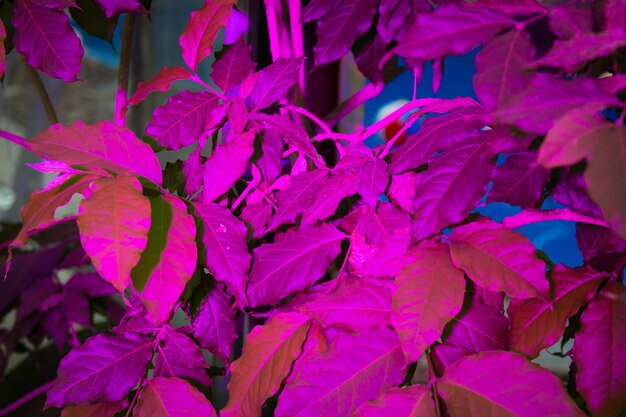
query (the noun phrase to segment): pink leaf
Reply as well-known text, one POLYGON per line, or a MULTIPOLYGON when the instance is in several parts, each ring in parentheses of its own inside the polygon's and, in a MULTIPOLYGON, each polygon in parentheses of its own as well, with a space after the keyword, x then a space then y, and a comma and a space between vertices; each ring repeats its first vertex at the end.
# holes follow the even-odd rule
POLYGON ((193 217, 187 213, 187 206, 179 199, 169 194, 154 199, 161 200, 157 204, 162 206, 159 213, 155 216, 154 212, 155 208, 153 203, 152 228, 159 228, 166 237, 160 254, 160 258, 151 271, 144 286, 136 289, 141 290, 142 299, 148 310, 148 317, 158 325, 166 322, 172 309, 181 295, 196 267, 197 250, 195 241, 196 229, 193 217))
POLYGON ((248 251, 247 242, 247 229, 244 224, 227 209, 211 203, 195 203, 196 214, 202 220, 204 227, 202 238, 205 248, 207 270, 219 281, 224 283, 230 293, 235 297, 237 306, 241 307, 247 305, 245 291, 248 278, 247 273, 250 266, 251 256, 248 251))
POLYGON ((277 303, 282 298, 296 291, 300 291, 312 285, 323 276, 326 270, 341 251, 340 242, 347 237, 330 224, 323 224, 319 226, 304 227, 296 230, 280 242, 262 245, 254 250, 254 258, 247 290, 250 306, 254 306, 277 303))
POLYGON ((389 175, 387 172, 387 165, 384 160, 376 158, 366 161, 362 166, 360 170, 359 192, 364 202, 371 206, 375 206, 378 202, 382 193, 384 193, 389 180, 389 175))
POLYGON ((450 413, 456 417, 470 417, 476 414, 507 417, 533 417, 542 416, 581 417, 585 415, 575 404, 558 378, 547 370, 530 362, 519 354, 501 351, 489 351, 465 357, 449 367, 437 384, 439 393, 450 413))
POLYGON ((582 223, 576 223, 576 239, 584 260, 590 260, 596 256, 608 253, 615 253, 626 252, 626 240, 622 239, 610 230, 606 228, 582 223))
POLYGON ((152 120, 146 125, 146 135, 150 136, 156 140, 158 144, 166 148, 175 150, 192 144, 199 140, 205 131, 219 124, 225 115, 225 108, 218 105, 218 98, 207 91, 192 92, 185 90, 171 97, 165 105, 157 107, 153 114, 152 120))
POLYGON ((576 364, 576 384, 577 390, 584 398, 590 411, 597 416, 617 417, 626 407, 626 365, 623 359, 626 346, 626 289, 621 283, 610 283, 595 300, 591 301, 581 317, 580 330, 575 334, 574 354, 573 358, 576 364))
POLYGON ((288 378, 283 391, 279 397, 276 417, 294 416, 298 417, 329 416, 340 417, 347 416, 358 407, 367 401, 376 399, 382 391, 397 385, 403 380, 403 368, 405 364, 397 334, 386 327, 381 327, 354 334, 339 332, 325 353, 319 353, 312 350, 299 359, 293 372, 288 378))
POLYGON ((485 9, 485 8, 499 11, 513 16, 518 15, 524 15, 538 13, 544 14, 546 10, 544 6, 539 2, 535 0, 475 0, 477 1, 464 3, 463 7, 470 10, 475 9, 485 9))
POLYGON ((64 408, 61 413, 61 417, 110 417, 121 411, 128 406, 128 401, 125 400, 120 402, 109 402, 86 405, 78 406, 69 406, 64 408))
POLYGON ((93 184, 91 195, 80 203, 77 221, 80 233, 81 243, 97 271, 105 280, 109 282, 122 294, 130 282, 130 273, 132 269, 138 262, 147 244, 151 210, 148 198, 142 195, 142 186, 136 178, 123 176, 100 179, 93 184))
POLYGON ((434 402, 431 397, 429 388, 421 385, 412 385, 412 386, 400 388, 393 388, 383 391, 376 401, 370 401, 360 406, 356 412, 351 415, 351 417, 382 417, 386 416, 403 417, 436 417, 434 402))
POLYGON ((354 229, 351 236, 350 264, 353 269, 352 273, 357 276, 372 277, 393 277, 399 273, 406 263, 405 257, 407 249, 411 243, 410 237, 408 231, 396 234, 393 239, 386 241, 383 245, 369 244, 366 237, 357 229, 354 229))
POLYGON ((118 14, 123 13, 144 13, 145 11, 142 7, 140 0, 94 0, 98 5, 104 12, 107 17, 110 18, 118 14))
POLYGON ((376 1, 372 0, 346 0, 339 3, 332 12, 324 16, 318 21, 317 28, 317 42, 314 47, 315 61, 315 65, 319 66, 327 64, 337 60, 347 53, 355 40, 365 33, 371 25, 376 11, 376 1))
POLYGON ((260 71, 251 96, 252 111, 256 111, 261 110, 271 105, 280 98, 284 97, 297 80, 300 73, 300 69, 302 64, 302 59, 298 58, 296 59, 278 58, 275 62, 260 71))
POLYGON ((381 202, 376 210, 368 208, 363 215, 359 218, 358 225, 359 229, 367 238, 369 243, 375 245, 383 246, 393 240, 404 240, 404 236, 408 237, 408 231, 410 224, 410 217, 405 213, 386 202, 381 202))
POLYGON ((223 417, 234 417, 241 416, 260 417, 263 403, 278 391, 284 378, 289 374, 292 364, 302 352, 302 347, 311 326, 310 320, 307 316, 296 313, 278 314, 265 325, 256 327, 249 333, 241 357, 233 362, 231 370, 231 379, 228 385, 230 397, 226 407, 219 413, 223 417))
POLYGON ((22 0, 15 3, 12 23, 16 30, 13 42, 17 51, 24 55, 28 64, 52 77, 60 79, 66 82, 77 81, 80 73, 82 56, 84 52, 78 37, 70 25, 69 18, 62 10, 52 10, 27 0, 22 0))
POLYGON ((534 298, 538 297, 547 298, 549 294, 549 283, 546 277, 545 264, 536 256, 534 246, 527 238, 520 234, 509 230, 503 226, 490 220, 485 219, 461 226, 455 229, 450 238, 451 253, 454 264, 465 271, 470 278, 478 285, 491 291, 498 292, 503 291, 514 298, 534 298))
POLYGON ((283 143, 279 136, 269 130, 265 130, 261 144, 262 154, 257 161, 256 165, 257 165, 262 173, 264 182, 268 184, 272 184, 282 171, 282 162, 283 143))
POLYGON ((207 367, 201 350, 195 342, 187 336, 170 328, 162 333, 157 350, 158 354, 155 361, 154 376, 168 377, 189 378, 200 382, 206 386, 211 386, 211 381, 205 370, 207 367))
POLYGON ((228 48, 224 54, 215 61, 210 74, 211 78, 217 86, 226 91, 235 86, 239 85, 248 74, 255 70, 256 64, 250 57, 251 53, 251 46, 245 44, 244 40, 240 40, 232 46, 228 48))
POLYGON ((268 203, 263 203, 263 202, 245 206, 241 214, 241 218, 250 225, 253 231, 253 238, 259 238, 265 234, 269 217, 272 215, 272 206, 268 203))
POLYGON ((93 125, 88 125, 78 120, 73 124, 66 126, 59 124, 52 125, 49 129, 29 140, 33 152, 45 159, 61 161, 71 165, 94 167, 118 173, 130 172, 144 177, 158 184, 162 182, 162 176, 159 161, 149 145, 139 140, 131 130, 117 126, 108 121, 102 121, 93 125))
POLYGON ((445 340, 446 344, 462 348, 468 353, 472 353, 487 350, 508 350, 509 328, 509 319, 505 317, 500 309, 482 303, 475 300, 468 309, 459 317, 455 317, 452 321, 452 326, 448 335, 445 340))
POLYGON ((557 265, 553 273, 553 277, 555 289, 554 300, 550 302, 543 300, 512 300, 507 310, 508 315, 511 319, 511 349, 533 357, 538 356, 541 350, 549 347, 558 341, 562 336, 569 318, 575 314, 580 308, 593 297, 598 286, 606 278, 588 266, 581 269, 569 269, 561 265, 557 265))
POLYGON ((534 207, 543 195, 544 188, 550 179, 550 171, 537 164, 537 156, 536 152, 530 151, 509 155, 503 165, 495 169, 492 177, 493 185, 487 196, 487 202, 497 201, 524 207, 534 207))
POLYGON ((446 324, 461 311, 465 289, 465 283, 463 272, 455 268, 451 261, 447 244, 425 242, 411 251, 407 256, 408 264, 398 275, 395 282, 397 287, 393 295, 393 308, 392 317, 393 325, 397 330, 403 343, 403 349, 408 361, 416 361, 432 343, 438 340, 446 324))
POLYGON ((478 10, 469 11, 452 5, 444 7, 439 7, 434 13, 426 13, 417 15, 415 22, 407 31, 393 52, 406 58, 422 60, 431 60, 451 55, 461 55, 488 41, 496 34, 512 24, 512 20, 506 15, 487 9, 482 8, 478 10))
POLYGON ((443 228, 453 223, 463 220, 478 203, 486 190, 494 164, 490 159, 491 154, 484 145, 492 137, 487 135, 468 139, 453 149, 432 160, 427 170, 417 175, 416 181, 414 206, 414 220, 412 224, 412 237, 416 240, 426 238, 438 232, 443 228))
POLYGON ((622 28, 626 27, 626 4, 624 4, 623 0, 607 0, 606 4, 604 5, 604 9, 606 21, 605 23, 606 29, 617 28, 622 28))
POLYGON ((110 402, 122 400, 144 374, 152 355, 153 341, 145 337, 129 334, 125 336, 111 336, 104 334, 100 334, 87 339, 85 344, 72 350, 60 363, 56 383, 49 391, 46 406, 62 407, 66 405, 83 405, 96 402, 110 402))
POLYGON ((386 45, 399 35, 403 33, 406 29, 407 22, 409 22, 409 18, 414 17, 415 13, 430 11, 430 7, 425 7, 421 9, 416 8, 418 3, 399 0, 382 0, 379 4, 378 8, 379 14, 379 18, 376 29, 381 38, 386 45))
POLYGON ((302 224, 307 225, 316 223, 318 221, 334 215, 341 201, 345 198, 357 193, 359 184, 359 177, 355 172, 347 170, 332 171, 329 181, 328 179, 325 183, 319 190, 315 198, 315 202, 302 212, 302 224))
POLYGON ((202 393, 186 381, 176 378, 171 378, 157 377, 150 381, 146 386, 141 389, 133 415, 140 417, 186 417, 192 415, 196 415, 206 417, 217 417, 215 409, 202 393))
POLYGON ((415 184, 417 173, 410 171, 403 174, 393 175, 391 177, 391 183, 387 193, 390 201, 404 211, 410 214, 413 214, 413 201, 415 197, 415 184))
POLYGON ((230 298, 222 289, 221 287, 216 285, 210 291, 207 297, 202 304, 192 323, 194 336, 200 343, 202 347, 212 352, 226 363, 230 363, 232 344, 237 336, 235 327, 234 312, 231 307, 230 298))
POLYGON ((167 91, 174 82, 190 78, 191 74, 185 69, 181 67, 176 66, 174 67, 164 67, 155 75, 147 81, 138 83, 136 91, 128 101, 129 105, 134 105, 138 104, 147 98, 148 95, 158 91, 163 92, 167 91))
POLYGON ((225 26, 230 16, 232 8, 234 4, 234 0, 213 0, 206 1, 203 7, 192 12, 184 31, 181 35, 179 41, 182 51, 183 60, 190 69, 195 73, 199 63, 211 54, 212 50, 212 45, 220 29, 225 26))
POLYGON ((233 141, 218 145, 211 156, 207 160, 205 164, 203 198, 203 202, 211 202, 229 190, 242 175, 245 171, 249 164, 250 158, 254 151, 254 141, 255 137, 254 132, 249 131, 235 137, 233 141))

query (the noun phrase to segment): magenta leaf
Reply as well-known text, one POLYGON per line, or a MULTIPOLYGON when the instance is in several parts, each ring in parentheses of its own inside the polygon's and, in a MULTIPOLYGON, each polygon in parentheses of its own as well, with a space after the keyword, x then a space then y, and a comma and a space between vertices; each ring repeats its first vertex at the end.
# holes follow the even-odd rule
POLYGON ((219 413, 223 417, 233 417, 242 416, 261 417, 261 407, 266 400, 277 392, 282 382, 290 372, 292 364, 299 356, 311 325, 310 319, 306 315, 294 313, 275 315, 266 325, 255 327, 247 337, 247 341, 240 358, 233 362, 231 369, 231 379, 228 385, 230 396, 226 407, 219 413))
POLYGON ((264 182, 271 184, 280 174, 282 170, 281 160, 282 162, 283 143, 279 136, 269 129, 264 132, 263 140, 261 142, 262 154, 259 158, 256 163, 262 173, 264 182))
POLYGON ((145 372, 152 355, 153 340, 136 335, 114 336, 99 334, 88 339, 85 344, 72 350, 60 363, 56 383, 49 391, 46 406, 62 407, 66 405, 84 405, 89 403, 118 401, 126 397, 127 393, 138 383, 145 372))
POLYGON ((553 272, 553 277, 555 289, 554 299, 550 302, 536 299, 528 300, 512 300, 506 312, 511 319, 511 349, 532 357, 538 356, 541 350, 549 347, 558 341, 563 334, 568 320, 573 315, 587 302, 593 297, 598 286, 606 278, 588 266, 581 269, 570 269, 558 264, 553 272))
POLYGON ((195 342, 187 336, 175 330, 169 329, 160 334, 159 343, 157 347, 158 354, 156 358, 154 372, 154 376, 169 377, 188 378, 198 381, 207 386, 211 386, 211 380, 205 371, 206 365, 201 350, 195 342))
POLYGON ((241 218, 250 225, 253 231, 253 237, 258 238, 264 235, 266 230, 269 217, 272 215, 272 206, 268 203, 260 203, 252 204, 245 207, 241 214, 241 218))
POLYGON ((316 224, 317 220, 322 220, 333 215, 336 211, 341 201, 345 198, 357 193, 358 192, 359 176, 354 172, 350 170, 336 170, 331 173, 330 179, 318 190, 314 203, 303 211, 302 216, 302 225, 316 224))
POLYGON ((391 324, 391 286, 388 281, 368 279, 361 279, 354 277, 346 277, 338 282, 336 286, 326 292, 316 293, 311 301, 296 307, 299 311, 312 317, 324 327, 334 326, 357 332, 369 328, 391 324))
POLYGON ((333 11, 320 18, 317 24, 317 42, 314 48, 316 66, 324 65, 335 61, 347 53, 354 42, 357 38, 364 34, 371 25, 376 11, 376 1, 372 0, 343 0, 339 5, 335 6, 333 11))
POLYGON ((203 196, 203 202, 211 202, 215 200, 230 189, 241 176, 249 165, 249 161, 254 151, 254 132, 249 131, 235 137, 231 142, 223 143, 217 146, 213 153, 207 160, 205 164, 203 196))
POLYGON ((465 271, 470 278, 478 285, 488 290, 496 292, 504 291, 513 298, 534 298, 538 297, 547 298, 549 294, 549 284, 545 271, 545 265, 536 255, 534 246, 525 236, 509 230, 502 225, 486 219, 482 219, 456 228, 450 237, 451 254, 454 264, 465 271))
POLYGON ((211 203, 195 203, 195 213, 201 220, 204 226, 202 238, 205 248, 207 270, 219 281, 225 284, 230 294, 236 297, 236 306, 241 307, 247 305, 245 290, 248 278, 247 273, 250 266, 251 256, 248 251, 247 242, 247 230, 244 224, 227 209, 211 203))
POLYGON ((277 135, 289 146, 295 149, 304 155, 314 159, 316 158, 316 152, 306 131, 301 125, 294 122, 287 117, 276 114, 267 115, 262 113, 257 113, 252 115, 253 120, 257 123, 259 127, 267 132, 271 132, 277 135))
POLYGON ((621 283, 610 283, 600 294, 597 298, 591 301, 581 317, 580 330, 575 334, 574 354, 573 358, 576 364, 576 384, 577 390, 584 398, 590 411, 596 416, 618 416, 626 406, 626 366, 621 358, 626 348, 626 305, 625 301, 626 289, 621 283))
POLYGON ((282 298, 296 291, 300 291, 312 285, 323 276, 326 270, 341 251, 340 242, 347 237, 330 224, 323 224, 319 226, 304 227, 296 230, 284 239, 276 243, 264 244, 254 250, 254 257, 247 290, 248 299, 251 306, 277 303, 282 298))
POLYGON ((441 343, 435 343, 431 348, 431 355, 434 367, 438 373, 443 374, 447 368, 459 360, 473 353, 464 348, 451 345, 445 342, 441 343))
POLYGON ((54 9, 61 10, 70 7, 74 7, 74 8, 78 7, 75 0, 29 0, 30 2, 39 6, 46 7, 50 9, 54 9))
POLYGON ((412 386, 400 388, 391 388, 382 392, 380 396, 374 401, 369 401, 361 406, 351 417, 382 417, 386 415, 398 417, 436 417, 435 408, 434 403, 430 395, 430 391, 427 387, 420 385, 412 385, 412 386))
POLYGON ((231 307, 230 298, 221 287, 216 285, 210 291, 207 297, 203 302, 199 310, 192 323, 194 337, 199 341, 202 347, 212 352, 226 363, 230 363, 232 345, 237 336, 235 327, 234 312, 231 307))
POLYGON ((389 176, 387 172, 387 165, 384 160, 376 158, 376 159, 367 160, 360 168, 359 191, 363 201, 370 206, 375 206, 384 192, 389 181, 389 176))
POLYGON ((358 224, 359 230, 368 238, 368 243, 376 245, 383 246, 391 241, 395 239, 401 240, 408 235, 408 229, 410 225, 410 217, 405 213, 390 204, 385 202, 381 202, 376 210, 372 209, 366 209, 365 213, 359 218, 358 224))
POLYGON ((72 165, 101 168, 118 174, 126 172, 130 172, 144 177, 158 184, 163 180, 159 161, 149 145, 139 140, 131 130, 117 126, 108 121, 103 121, 93 125, 88 125, 78 120, 73 124, 66 126, 59 124, 52 125, 49 129, 29 140, 33 152, 45 159, 60 161, 72 165))
POLYGON ((437 383, 439 393, 450 413, 456 417, 471 417, 476 409, 485 415, 527 417, 545 416, 582 417, 586 415, 575 404, 558 378, 547 370, 530 362, 519 354, 501 351, 489 351, 465 357, 448 368, 443 376, 437 383))
POLYGON ((605 253, 615 253, 626 252, 626 240, 622 239, 610 230, 603 227, 578 223, 576 226, 576 239, 584 260, 588 260, 605 253))
POLYGON ((473 353, 485 350, 508 350, 509 340, 509 319, 503 315, 503 312, 499 309, 474 300, 469 309, 460 316, 453 319, 451 330, 445 339, 445 343, 457 347, 462 348, 469 353, 473 353))
POLYGON ((226 91, 235 86, 239 85, 248 74, 255 70, 256 64, 250 59, 251 51, 251 47, 241 40, 236 43, 227 49, 225 53, 214 62, 210 76, 217 86, 226 91))
POLYGON ((463 3, 464 8, 472 10, 473 9, 484 9, 486 8, 502 12, 512 16, 519 15, 524 15, 538 13, 544 14, 546 11, 545 7, 539 2, 535 0, 478 0, 471 2, 463 3))
POLYGON ((212 405, 201 392, 187 382, 181 379, 175 378, 156 377, 141 389, 133 415, 140 417, 183 417, 194 415, 209 417, 217 417, 216 412, 212 405))
POLYGON ((446 324, 461 311, 465 289, 465 283, 463 272, 455 268, 451 261, 448 246, 440 243, 424 242, 407 254, 408 264, 396 277, 396 286, 392 300, 393 304, 392 321, 401 338, 403 349, 408 361, 416 361, 432 343, 438 340, 446 324))
POLYGON ((261 110, 271 105, 280 98, 285 97, 290 88, 294 85, 298 78, 302 64, 302 59, 299 58, 295 59, 279 58, 274 62, 260 71, 250 98, 253 111, 261 110))
POLYGON ((391 183, 387 192, 387 194, 391 202, 404 211, 410 214, 413 214, 413 201, 415 197, 415 183, 417 174, 411 171, 405 173, 391 176, 391 183))
POLYGON ((450 5, 445 7, 439 7, 435 12, 417 15, 415 22, 407 31, 393 52, 406 58, 422 60, 431 60, 451 55, 461 55, 486 42, 499 32, 511 26, 512 22, 511 18, 501 13, 486 9, 482 9, 470 11, 462 9, 457 6, 450 5))
POLYGON ((537 152, 529 151, 508 156, 504 164, 494 170, 492 177, 493 185, 487 196, 487 202, 497 201, 524 207, 534 207, 543 195, 544 188, 550 179, 550 171, 537 164, 537 152))
POLYGON ((148 233, 150 226, 150 204, 148 199, 142 195, 141 185, 136 178, 123 176, 112 178, 106 178, 97 180, 93 183, 90 196, 81 201, 77 221, 79 228, 82 247, 91 259, 94 266, 100 275, 122 294, 130 282, 130 273, 133 267, 137 264, 148 241, 148 233))
POLYGON ((327 352, 321 353, 310 351, 298 360, 293 372, 286 381, 285 388, 279 397, 276 417, 291 416, 347 416, 358 407, 367 401, 376 399, 383 390, 396 386, 402 381, 405 363, 397 333, 385 327, 381 327, 354 334, 339 332, 332 341, 327 352))
POLYGON ((429 237, 450 224, 463 220, 478 203, 486 190, 494 165, 490 158, 492 153, 488 152, 485 144, 491 136, 484 136, 480 135, 466 140, 453 149, 432 160, 427 170, 417 175, 415 188, 414 215, 411 232, 413 238, 417 240, 429 237))
POLYGON ((212 45, 220 29, 225 26, 230 16, 232 8, 234 4, 234 0, 213 0, 206 1, 203 7, 192 12, 184 31, 181 35, 179 41, 182 51, 182 56, 185 64, 195 73, 199 63, 211 54, 212 50, 212 45))
POLYGON ((303 7, 302 12, 302 23, 310 22, 314 20, 318 20, 333 11, 339 4, 339 3, 332 0, 311 0, 307 5, 303 7))
POLYGON ((601 209, 598 206, 591 198, 588 193, 587 181, 583 175, 579 173, 573 173, 570 169, 565 169, 561 174, 559 181, 551 194, 554 199, 561 204, 575 211, 595 217, 602 217, 601 209))
POLYGON ((173 83, 180 80, 188 79, 192 76, 187 70, 181 67, 176 66, 174 67, 164 67, 155 75, 147 81, 138 83, 136 91, 128 101, 129 105, 134 105, 138 104, 147 98, 147 96, 154 92, 158 91, 163 92, 167 91, 173 83))
POLYGON ((521 92, 532 81, 532 73, 523 69, 526 64, 534 55, 534 49, 531 43, 527 32, 523 30, 515 30, 491 40, 476 56, 476 74, 473 79, 474 88, 478 97, 487 110, 497 109, 508 97, 521 92))
POLYGON ((606 21, 605 22, 606 29, 617 28, 622 28, 626 27, 626 18, 624 17, 626 14, 626 6, 622 0, 607 0, 604 5, 605 17, 606 21))
POLYGON ((218 98, 207 91, 193 92, 184 90, 169 98, 168 102, 155 110, 151 121, 146 125, 146 135, 150 136, 156 140, 158 144, 166 148, 175 150, 192 144, 199 140, 205 131, 219 124, 225 115, 225 108, 218 105, 218 98))
POLYGON ((140 0, 94 0, 98 5, 104 12, 107 17, 110 18, 118 14, 123 13, 142 13, 146 11, 142 7, 140 0))
MULTIPOLYGON (((550 19, 549 24, 551 30, 559 39, 570 39, 579 35, 585 35, 593 32, 592 24, 593 26, 592 12, 591 8, 583 7, 579 4, 573 3, 564 3, 556 7, 550 9, 549 14, 550 19)), ((584 48, 587 45, 580 45, 584 48)))
POLYGON ((378 6, 379 18, 376 29, 379 35, 386 45, 397 37, 402 34, 406 27, 407 22, 410 16, 417 12, 422 12, 429 11, 430 7, 426 8, 429 10, 412 10, 418 3, 401 0, 381 0, 378 6))
POLYGON ((77 81, 80 73, 82 56, 84 52, 78 37, 70 25, 69 18, 62 10, 53 10, 39 5, 29 0, 17 1, 14 7, 14 12, 12 21, 15 31, 13 42, 17 51, 24 55, 28 64, 52 77, 60 79, 66 82, 77 81))
POLYGON ((113 402, 106 402, 94 404, 78 406, 68 406, 63 409, 61 413, 61 417, 110 417, 123 410, 128 406, 128 401, 124 400, 125 401, 113 402))
POLYGON ((405 265, 406 261, 405 256, 407 249, 411 243, 410 234, 408 228, 400 233, 394 235, 393 239, 388 241, 381 245, 371 244, 367 242, 367 237, 361 233, 358 229, 354 229, 351 236, 350 264, 353 269, 352 273, 357 276, 372 277, 395 277, 405 265))
POLYGON ((134 279, 133 283, 141 293, 142 299, 148 310, 148 317, 157 324, 166 323, 172 309, 181 295, 196 267, 197 250, 195 241, 196 229, 193 217, 187 213, 187 207, 179 198, 166 194, 162 197, 158 197, 160 209, 155 217, 155 204, 151 204, 153 211, 151 229, 156 228, 167 236, 159 253, 160 257, 150 271, 146 281, 138 286, 134 279))

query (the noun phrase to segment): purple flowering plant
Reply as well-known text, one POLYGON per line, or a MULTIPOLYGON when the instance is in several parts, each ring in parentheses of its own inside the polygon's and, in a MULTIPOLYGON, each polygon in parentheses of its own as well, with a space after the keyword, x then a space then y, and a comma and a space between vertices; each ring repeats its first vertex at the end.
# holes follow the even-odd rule
MULTIPOLYGON (((46 408, 59 407, 62 416, 222 416, 226 417, 295 416, 433 416, 573 416, 618 417, 626 407, 626 191, 626 0, 540 2, 535 0, 264 0, 272 62, 261 69, 253 60, 235 0, 208 0, 190 16, 179 42, 184 66, 166 67, 128 93, 128 64, 122 55, 114 120, 55 124, 29 140, 4 131, 0 135, 43 158, 32 168, 58 175, 22 208, 23 225, 5 237, 0 315, 16 309, 14 328, 0 331, 0 370, 12 354, 53 341, 63 355, 55 379, 35 393, 47 392, 46 408), (375 96, 397 75, 408 70, 419 84, 424 64, 432 62, 434 91, 443 79, 445 58, 479 49, 473 83, 478 99, 414 98, 376 123, 345 133, 338 122, 375 96), (368 83, 329 114, 316 114, 302 103, 316 90, 308 74, 351 53, 368 83), (525 225, 554 221, 574 222, 584 264, 575 268, 555 263, 518 230, 525 225), (176 93, 154 111, 142 138, 126 127, 126 110, 183 79, 200 87, 176 93), (548 348, 552 354, 571 359, 570 372, 560 376, 532 361, 548 348), (495 220, 475 211, 493 201, 521 207, 518 214, 495 220), (367 147, 364 142, 401 118, 402 126, 381 146, 367 147), (77 215, 59 219, 54 214, 77 194, 82 195, 77 215), (158 151, 188 149, 187 158, 161 166, 158 151), (198 71, 199 63, 217 53, 209 75, 198 71), (216 401, 216 387, 226 383, 227 401, 216 401), (332 143, 334 157, 321 157, 322 143, 332 143), (214 51, 214 40, 225 30, 223 50, 214 51), (303 24, 314 22, 315 37, 304 36, 303 24), (305 45, 313 39, 313 56, 305 59, 305 45), (559 203, 559 208, 545 209, 548 197, 559 203), (106 319, 96 326, 95 313, 106 319)), ((0 25, 0 72, 4 72, 4 52, 14 48, 32 68, 69 83, 79 80, 83 49, 67 15, 85 9, 83 0, 4 0, 11 16, 0 25)), ((93 0, 92 8, 114 25, 121 12, 127 30, 137 13, 149 13, 149 2, 93 0)), ((0 410, 4 416, 18 405, 0 410)))

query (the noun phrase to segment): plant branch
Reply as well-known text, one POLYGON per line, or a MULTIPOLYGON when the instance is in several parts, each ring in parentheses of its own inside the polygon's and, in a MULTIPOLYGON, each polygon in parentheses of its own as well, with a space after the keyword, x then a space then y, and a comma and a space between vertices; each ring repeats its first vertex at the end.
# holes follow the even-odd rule
POLYGON ((33 399, 47 391, 55 384, 56 380, 53 380, 31 391, 6 407, 0 410, 0 417, 5 416, 14 411, 23 405, 29 402, 33 399))
POLYGON ((432 103, 438 100, 433 98, 423 98, 421 99, 412 100, 393 112, 377 122, 369 126, 363 131, 362 136, 363 140, 373 135, 379 131, 383 129, 388 125, 395 120, 399 118, 403 115, 415 109, 432 103))
POLYGON ((437 386, 437 376, 431 356, 431 352, 432 352, 430 348, 427 349, 426 356, 430 375, 433 380, 431 384, 433 396, 435 407, 436 417, 444 417, 441 411, 440 407, 440 403, 438 391, 437 386))
POLYGON ((526 209, 519 213, 505 218, 503 219, 502 223, 506 228, 515 229, 527 225, 539 222, 550 221, 570 221, 591 224, 603 227, 609 227, 609 224, 605 220, 592 217, 566 209, 539 210, 535 209, 526 209))
POLYGON ((23 62, 27 69, 30 78, 39 96, 47 116, 48 121, 50 125, 58 123, 59 121, 58 117, 46 88, 42 81, 40 76, 36 69, 30 66, 24 58, 23 62))
POLYGON ((118 73, 116 99, 115 116, 115 123, 119 126, 123 127, 125 123, 128 101, 128 89, 132 48, 135 20, 136 16, 130 12, 124 15, 124 21, 121 38, 121 44, 118 73))

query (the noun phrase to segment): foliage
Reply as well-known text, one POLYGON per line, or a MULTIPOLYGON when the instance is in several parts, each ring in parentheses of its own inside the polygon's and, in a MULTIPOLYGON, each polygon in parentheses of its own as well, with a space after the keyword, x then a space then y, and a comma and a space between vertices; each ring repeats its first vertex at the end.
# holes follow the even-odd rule
MULTIPOLYGON (((299 0, 266 1, 273 63, 259 70, 251 58, 234 0, 209 0, 191 15, 179 42, 186 67, 164 68, 127 98, 123 85, 118 95, 116 122, 57 124, 28 141, 3 133, 45 160, 34 168, 59 175, 22 208, 23 225, 10 241, 1 312, 17 304, 17 325, 1 336, 0 360, 12 353, 26 337, 36 347, 50 336, 62 352, 68 342, 73 347, 61 362, 45 406, 63 408, 63 415, 111 416, 118 412, 140 416, 216 415, 208 387, 226 375, 230 400, 218 413, 223 416, 549 416, 617 417, 626 407, 626 289, 622 283, 626 261, 626 163, 625 92, 626 2, 606 0, 593 5, 570 2, 551 7, 534 1, 313 0, 303 8, 299 0), (432 61, 434 91, 441 81, 445 58, 477 49, 474 87, 480 103, 468 98, 417 98, 372 125, 345 134, 332 129, 336 122, 379 92, 395 73, 411 70, 418 83, 425 64, 432 61), (326 121, 297 104, 316 87, 306 84, 302 22, 316 22, 315 68, 353 53, 358 67, 371 83, 344 103, 326 121), (518 231, 523 225, 556 220, 577 222, 577 238, 585 263, 576 269, 554 263, 518 231), (123 125, 126 105, 136 105, 180 80, 195 82, 201 91, 183 90, 156 109, 142 139, 123 125), (115 306, 114 293, 127 305, 119 324, 80 343, 76 328, 92 330, 94 305, 115 306), (558 353, 573 359, 567 385, 551 372, 530 361, 560 340, 562 348, 573 338, 573 348, 558 353), (497 222, 476 212, 489 201, 521 206, 519 213, 497 222), (197 71, 223 27, 228 35, 208 78, 197 71), (369 149, 363 142, 403 116, 403 127, 383 145, 369 149), (189 157, 161 169, 154 150, 174 150, 189 148, 189 157), (54 213, 76 194, 83 194, 77 216, 59 222, 54 213), (319 149, 323 140, 331 140, 339 157, 323 159, 319 149), (58 279, 58 270, 76 271, 66 284, 58 279), (415 376, 417 362, 428 366, 426 379, 415 376), (548 197, 562 208, 542 209, 548 197), (171 320, 176 312, 186 317, 186 324, 171 320), (205 362, 207 350, 218 359, 205 362)), ((12 43, 29 65, 67 82, 78 80, 82 49, 63 9, 77 9, 75 1, 14 0, 12 21, 5 20, 0 35, 14 31, 12 43)), ((146 12, 137 0, 93 1, 112 25, 120 12, 146 12)))

